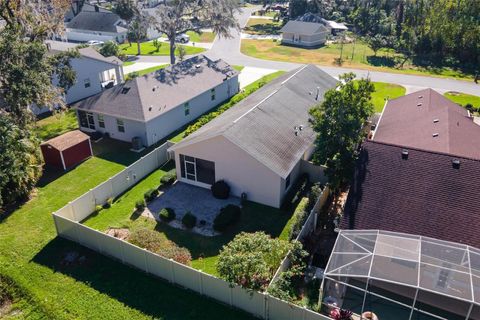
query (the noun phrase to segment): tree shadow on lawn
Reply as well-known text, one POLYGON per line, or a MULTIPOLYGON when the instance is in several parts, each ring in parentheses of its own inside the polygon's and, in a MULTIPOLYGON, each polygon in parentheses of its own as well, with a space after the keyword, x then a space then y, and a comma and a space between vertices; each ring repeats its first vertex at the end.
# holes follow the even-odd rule
POLYGON ((260 35, 279 35, 280 33, 281 25, 274 23, 270 23, 268 24, 257 24, 245 27, 245 31, 260 35))
MULTIPOLYGON (((235 310, 188 290, 173 285, 97 253, 89 249, 62 238, 57 237, 51 241, 33 258, 32 262, 48 267, 56 273, 60 273, 81 282, 99 292, 103 293, 133 309, 139 310, 148 317, 166 319, 256 319, 241 311, 235 310), (69 264, 65 264, 65 256, 73 252, 78 253, 78 259, 69 264)), ((67 288, 64 290, 75 290, 75 288, 67 288)))
POLYGON ((396 57, 376 56, 367 56, 367 61, 370 65, 378 67, 388 67, 392 68, 396 66, 397 62, 395 58, 396 57))

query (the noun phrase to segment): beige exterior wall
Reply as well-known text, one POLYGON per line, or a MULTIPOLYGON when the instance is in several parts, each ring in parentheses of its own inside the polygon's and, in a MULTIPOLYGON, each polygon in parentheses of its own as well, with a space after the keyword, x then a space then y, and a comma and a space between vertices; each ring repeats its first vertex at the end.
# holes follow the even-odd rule
MULTIPOLYGON (((230 185, 232 194, 239 197, 244 191, 247 195, 247 199, 256 202, 279 208, 284 194, 284 189, 285 181, 279 176, 271 170, 222 136, 218 136, 213 138, 186 146, 175 150, 175 159, 178 180, 191 183, 192 181, 181 178, 179 154, 215 162, 215 181, 223 179, 230 185)), ((200 186, 209 187, 209 186, 196 183, 193 183, 200 186)))

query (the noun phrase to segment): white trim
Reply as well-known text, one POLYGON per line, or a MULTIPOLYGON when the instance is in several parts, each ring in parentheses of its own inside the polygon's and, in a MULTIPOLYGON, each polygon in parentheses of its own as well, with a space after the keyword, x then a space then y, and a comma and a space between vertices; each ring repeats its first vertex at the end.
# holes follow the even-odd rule
POLYGON ((385 102, 384 107, 382 111, 379 119, 377 123, 371 139, 373 142, 376 132, 377 132, 381 122, 383 115, 388 104, 389 100, 387 99, 385 102))
POLYGON ((90 138, 88 139, 90 151, 90 154, 91 152, 90 156, 93 156, 93 151, 91 143, 91 139, 90 138))
POLYGON ((63 151, 59 151, 60 153, 62 163, 64 171, 65 169, 66 171, 66 167, 63 155, 63 151))

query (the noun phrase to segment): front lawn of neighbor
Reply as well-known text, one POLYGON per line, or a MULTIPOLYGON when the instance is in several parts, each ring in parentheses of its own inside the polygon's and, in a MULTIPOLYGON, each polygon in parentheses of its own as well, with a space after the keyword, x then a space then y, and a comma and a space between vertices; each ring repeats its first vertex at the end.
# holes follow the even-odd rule
POLYGON ((71 130, 78 129, 78 124, 75 112, 76 111, 72 109, 67 109, 69 110, 55 112, 55 113, 51 115, 36 122, 36 127, 35 131, 40 139, 44 141, 62 134, 71 130))
POLYGON ((29 301, 14 318, 22 319, 143 319, 253 319, 253 317, 152 277, 72 242, 57 237, 51 213, 57 210, 120 171, 144 154, 129 152, 130 144, 105 139, 99 144, 93 144, 95 156, 68 172, 46 174, 33 193, 31 199, 9 215, 0 215, 0 276, 12 279, 11 288, 20 287, 29 301), (83 258, 74 263, 69 263, 67 257, 74 255, 83 258))
MULTIPOLYGON (((152 41, 150 41, 141 43, 141 55, 151 55, 168 56, 170 53, 170 47, 169 43, 163 42, 161 47, 158 52, 154 46, 152 41)), ((137 55, 138 51, 137 50, 137 44, 133 43, 129 44, 127 43, 125 44, 121 44, 119 47, 120 52, 129 55, 137 55)), ((188 46, 184 46, 186 50, 186 54, 189 55, 197 54, 205 51, 205 49, 197 47, 188 46)), ((175 53, 178 55, 178 45, 175 53)))
POLYGON ((254 18, 250 18, 244 30, 245 33, 256 35, 276 35, 280 34, 280 30, 282 27, 282 22, 275 22, 270 19, 254 18))
POLYGON ((135 71, 128 74, 127 74, 125 79, 128 80, 129 80, 136 76, 142 76, 156 71, 167 67, 170 64, 163 64, 165 65, 161 65, 145 69, 139 71, 135 71))
POLYGON ((406 91, 405 87, 398 85, 389 83, 377 82, 373 82, 375 87, 375 91, 372 95, 371 101, 373 102, 376 113, 381 113, 384 107, 386 99, 394 99, 405 95, 406 91))
POLYGON ((187 34, 188 35, 190 36, 190 40, 191 42, 202 43, 210 43, 214 41, 216 35, 212 32, 204 32, 200 34, 193 31, 188 31, 187 34))
POLYGON ((457 92, 445 92, 444 96, 455 103, 465 106, 466 104, 470 104, 478 109, 480 109, 480 96, 476 96, 457 92))
MULTIPOLYGON (((401 57, 401 55, 390 50, 384 49, 378 50, 376 57, 373 52, 363 41, 357 40, 355 44, 351 43, 344 44, 342 56, 343 62, 342 67, 399 73, 426 75, 433 76, 455 78, 467 80, 473 79, 472 75, 466 74, 450 68, 432 68, 416 66, 407 61, 402 69, 396 67, 395 57, 401 57)), ((327 45, 314 49, 299 48, 291 46, 281 45, 280 41, 268 40, 257 40, 243 39, 241 45, 241 52, 247 55, 261 59, 302 63, 309 63, 321 65, 335 65, 335 61, 339 58, 342 46, 338 43, 327 45)))

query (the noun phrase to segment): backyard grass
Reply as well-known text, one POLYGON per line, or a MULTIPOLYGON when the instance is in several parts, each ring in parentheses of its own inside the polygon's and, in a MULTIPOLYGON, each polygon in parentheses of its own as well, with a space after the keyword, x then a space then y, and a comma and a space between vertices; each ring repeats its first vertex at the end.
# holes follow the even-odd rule
POLYGON ((78 128, 78 124, 75 113, 74 109, 68 109, 68 110, 57 112, 52 115, 37 121, 35 130, 38 136, 42 140, 47 140, 51 138, 55 137, 64 133, 78 128))
POLYGON ((250 18, 245 28, 244 29, 245 33, 256 35, 276 35, 280 34, 280 30, 282 27, 282 22, 275 22, 271 19, 254 18, 250 18))
POLYGON ((131 80, 134 76, 134 75, 138 77, 138 76, 142 76, 156 71, 167 67, 170 64, 166 64, 162 65, 149 68, 144 69, 139 71, 135 71, 127 74, 126 76, 126 80, 131 80))
MULTIPOLYGON (((396 67, 395 57, 400 55, 390 50, 383 49, 378 51, 376 57, 372 50, 363 41, 356 41, 356 44, 349 43, 343 45, 343 51, 342 55, 343 63, 341 67, 409 74, 413 74, 469 80, 473 79, 472 75, 465 74, 459 71, 448 68, 427 68, 415 66, 408 62, 405 64, 403 69, 396 67)), ((241 45, 241 52, 247 55, 261 59, 302 63, 311 63, 321 65, 335 65, 335 61, 340 57, 341 48, 341 44, 332 44, 314 49, 309 49, 299 48, 291 46, 281 45, 280 41, 266 40, 257 40, 243 39, 241 45)))
POLYGON ((371 100, 374 105, 375 111, 377 113, 381 113, 384 107, 386 99, 394 99, 405 95, 406 91, 405 87, 398 85, 389 83, 377 82, 373 82, 375 87, 375 91, 372 95, 372 99, 371 100))
POLYGON ((190 39, 191 42, 202 43, 210 43, 214 41, 216 35, 212 32, 204 32, 200 34, 193 31, 189 31, 188 30, 187 35, 189 35, 190 39))
MULTIPOLYGON (((163 41, 161 47, 158 52, 154 46, 153 47, 153 42, 149 41, 150 42, 145 42, 141 43, 141 55, 151 55, 168 56, 170 53, 170 45, 163 41)), ((121 44, 119 47, 120 52, 129 55, 137 55, 138 51, 137 50, 137 44, 133 43, 131 45, 127 43, 128 44, 121 44)), ((188 46, 184 46, 186 51, 186 55, 191 55, 203 52, 205 49, 197 47, 188 46)), ((178 56, 178 45, 175 52, 178 56)))
POLYGON ((46 174, 38 185, 31 200, 21 206, 11 214, 0 216, 0 276, 11 278, 16 286, 22 289, 28 296, 29 309, 22 310, 15 318, 36 319, 205 319, 253 319, 249 315, 229 308, 193 293, 168 284, 69 241, 57 237, 51 213, 123 169, 145 153, 138 154, 128 151, 130 145, 108 140, 101 144, 93 144, 95 156, 67 173, 54 173, 46 174), (69 265, 64 263, 65 254, 73 252, 85 257, 84 263, 69 265))
POLYGON ((465 106, 466 104, 470 104, 477 108, 480 108, 480 96, 476 96, 457 92, 445 92, 444 96, 455 103, 465 106))
POLYGON ((123 64, 124 67, 129 66, 135 64, 135 61, 125 61, 123 64))

